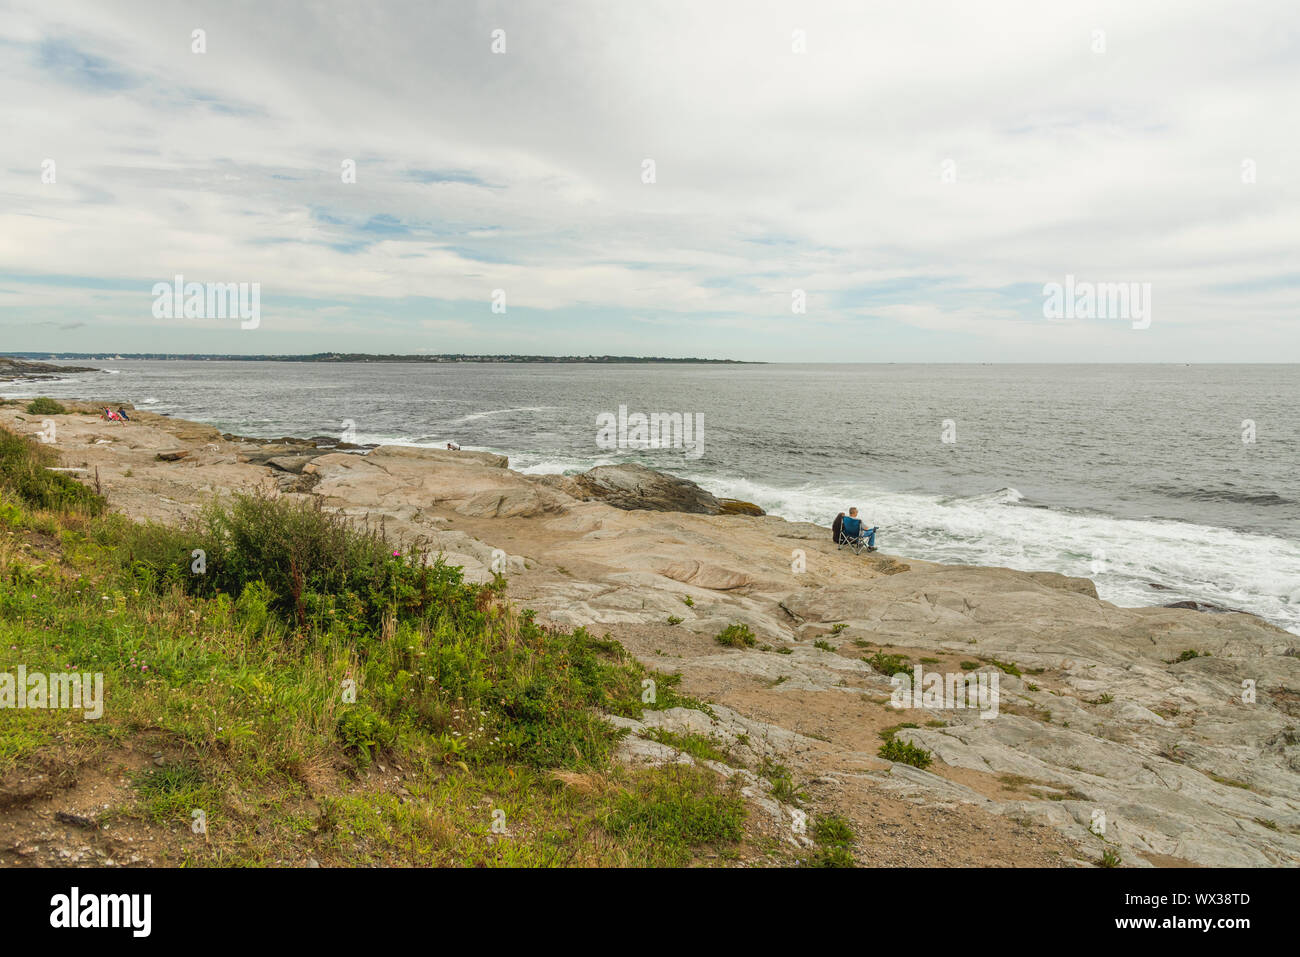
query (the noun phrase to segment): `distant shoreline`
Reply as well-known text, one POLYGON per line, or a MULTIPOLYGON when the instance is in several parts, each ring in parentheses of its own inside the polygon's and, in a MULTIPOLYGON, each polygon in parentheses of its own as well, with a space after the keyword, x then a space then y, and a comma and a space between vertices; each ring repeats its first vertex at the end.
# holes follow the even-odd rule
POLYGON ((400 354, 323 353, 300 355, 187 354, 177 353, 129 353, 90 352, 84 353, 27 351, 0 353, 0 357, 20 359, 109 361, 113 360, 252 361, 363 363, 551 363, 630 364, 664 364, 681 363, 704 364, 762 364, 766 363, 729 359, 611 356, 572 356, 457 354, 420 355, 400 354))

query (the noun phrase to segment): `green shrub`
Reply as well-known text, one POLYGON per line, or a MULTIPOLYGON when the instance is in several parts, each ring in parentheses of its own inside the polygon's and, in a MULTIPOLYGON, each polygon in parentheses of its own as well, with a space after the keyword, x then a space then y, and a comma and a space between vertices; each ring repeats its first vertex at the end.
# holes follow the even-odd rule
POLYGON ((997 659, 989 659, 992 664, 1004 672, 1015 677, 1022 677, 1022 673, 1015 663, 1004 662, 997 659))
POLYGON ((337 736, 345 751, 354 756, 361 765, 368 765, 377 753, 391 746, 396 738, 395 731, 387 720, 364 704, 353 704, 345 707, 337 722, 337 736))
POLYGON ((836 814, 826 814, 818 817, 814 824, 813 835, 817 843, 832 846, 850 846, 854 843, 855 837, 852 827, 846 818, 836 814))
POLYGON ((827 846, 819 845, 801 861, 801 866, 815 868, 835 868, 839 869, 852 868, 856 866, 856 862, 850 849, 843 846, 827 846))
POLYGON ((911 664, 905 656, 901 655, 878 652, 868 658, 863 658, 871 667, 882 675, 891 676, 900 672, 906 672, 910 670, 911 664))
POLYGON ((208 598, 222 592, 238 597, 254 582, 264 587, 266 607, 284 621, 323 632, 338 628, 352 635, 370 634, 382 626, 385 615, 431 622, 446 615, 459 622, 476 619, 480 586, 463 586, 461 570, 438 561, 428 564, 421 552, 398 554, 381 529, 362 526, 337 513, 327 511, 317 502, 303 502, 261 495, 237 495, 228 503, 211 503, 196 521, 181 529, 155 525, 135 525, 121 532, 121 555, 138 583, 159 588, 178 583, 191 593, 208 598), (203 551, 203 573, 193 570, 195 550, 203 551))
POLYGON ((615 835, 632 834, 669 847, 683 850, 700 845, 742 840, 746 809, 735 777, 722 787, 710 771, 684 767, 644 781, 639 791, 622 795, 604 821, 604 828, 615 835))
POLYGON ((90 489, 63 473, 50 471, 57 463, 57 457, 53 450, 26 437, 0 427, 0 492, 29 508, 57 511, 72 511, 96 516, 104 510, 105 500, 90 489))
POLYGON ((852 827, 846 818, 835 814, 820 816, 815 822, 813 828, 813 837, 817 845, 813 852, 802 859, 800 866, 822 868, 851 868, 857 865, 852 853, 855 837, 852 827))
MULTIPOLYGON (((460 569, 390 545, 382 529, 357 525, 312 503, 239 495, 225 504, 212 504, 187 528, 135 524, 113 515, 95 524, 89 538, 110 556, 129 585, 164 598, 175 589, 226 604, 247 634, 354 657, 360 672, 355 678, 376 721, 360 710, 342 718, 335 734, 362 764, 391 738, 408 734, 439 743, 444 759, 468 765, 504 760, 545 768, 604 765, 620 736, 597 712, 640 718, 645 669, 611 639, 539 625, 531 613, 518 614, 500 603, 497 587, 464 582, 460 569), (194 551, 204 551, 203 573, 195 573, 194 551)), ((681 676, 655 674, 655 707, 700 706, 675 690, 681 676)))
POLYGON ((924 769, 932 763, 932 754, 927 750, 891 737, 880 748, 878 752, 879 756, 887 760, 898 762, 924 769))
POLYGON ((716 635, 715 639, 719 644, 729 647, 753 647, 756 643, 756 637, 746 625, 738 623, 734 623, 729 625, 716 635))
POLYGON ((38 415, 67 414, 67 409, 60 403, 47 397, 38 397, 27 405, 26 410, 27 414, 38 415))

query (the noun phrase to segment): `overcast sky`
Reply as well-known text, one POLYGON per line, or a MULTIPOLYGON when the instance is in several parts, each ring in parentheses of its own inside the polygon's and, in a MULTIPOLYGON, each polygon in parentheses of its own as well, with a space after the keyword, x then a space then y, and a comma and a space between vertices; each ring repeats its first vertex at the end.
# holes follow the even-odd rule
POLYGON ((1300 8, 1294 0, 1259 2, 713 2, 368 2, 293 3, 0 1, 0 351, 459 352, 705 356, 784 361, 1300 361, 1300 8), (188 281, 260 283, 261 325, 247 331, 231 319, 155 319, 152 286, 180 274, 188 281), (1151 284, 1151 321, 1043 318, 1044 285, 1075 281, 1151 284), (343 161, 356 161, 356 183, 343 183, 343 161), (495 289, 505 290, 505 314, 491 311, 495 289), (791 310, 795 289, 806 293, 806 313, 791 310), (205 31, 206 53, 193 53, 195 29, 205 31), (505 53, 493 53, 493 31, 504 31, 505 53))

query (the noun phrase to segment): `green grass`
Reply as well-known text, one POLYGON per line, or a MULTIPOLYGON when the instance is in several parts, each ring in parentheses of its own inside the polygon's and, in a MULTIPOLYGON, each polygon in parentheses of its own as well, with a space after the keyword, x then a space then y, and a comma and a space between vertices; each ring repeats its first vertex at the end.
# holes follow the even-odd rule
POLYGON ((907 672, 911 670, 912 665, 906 656, 881 652, 877 652, 869 658, 865 657, 862 659, 870 665, 874 670, 883 675, 891 676, 900 672, 907 672))
POLYGON ((919 727, 914 723, 908 722, 884 729, 879 733, 885 743, 878 749, 878 755, 886 760, 903 763, 923 769, 932 763, 933 757, 931 751, 899 740, 894 736, 899 729, 919 727))
POLYGON ((716 740, 696 733, 680 733, 654 727, 645 733, 644 737, 675 748, 699 760, 715 761, 733 766, 740 766, 738 762, 727 753, 716 740))
POLYGON ((57 454, 53 449, 30 438, 0 428, 0 494, 13 505, 29 509, 99 515, 107 505, 102 497, 64 473, 50 471, 57 463, 57 454))
POLYGON ((1248 783, 1216 774, 1211 772, 1205 772, 1210 778, 1218 783, 1235 788, 1247 790, 1252 790, 1252 786, 1248 783))
POLYGON ((62 404, 48 397, 38 397, 28 404, 25 410, 28 414, 39 415, 66 414, 67 410, 62 404))
POLYGON ((995 659, 989 659, 989 662, 1005 673, 1017 677, 1022 677, 1022 673, 1018 667, 1013 663, 1005 662, 995 659))
POLYGON ((640 789, 620 795, 603 821, 604 828, 612 835, 625 837, 661 848, 673 865, 689 862, 691 850, 705 845, 735 843, 742 839, 745 814, 743 799, 739 796, 739 781, 734 778, 724 784, 711 772, 683 766, 677 766, 657 777, 644 780, 640 789))
POLYGON ((852 852, 856 837, 852 827, 847 819, 837 814, 829 814, 817 817, 813 827, 813 838, 817 847, 801 861, 804 867, 837 868, 850 868, 857 865, 852 852))
POLYGON ((832 652, 836 651, 836 647, 829 642, 820 639, 814 641, 814 647, 825 651, 832 652))
POLYGON ((773 761, 769 758, 765 758, 756 773, 761 777, 766 778, 772 785, 772 795, 787 804, 797 805, 807 798, 802 788, 794 781, 793 775, 789 768, 783 764, 773 761))
POLYGON ((135 788, 140 799, 142 811, 157 824, 190 824, 193 819, 193 811, 200 810, 209 818, 208 825, 218 823, 209 817, 221 807, 220 791, 205 779, 203 772, 193 764, 177 764, 169 766, 155 767, 135 776, 135 788))
MULTIPOLYGON (((679 692, 681 675, 648 671, 610 637, 542 625, 504 600, 502 579, 484 586, 464 581, 460 571, 389 540, 382 529, 355 525, 314 507, 255 497, 236 497, 183 528, 138 524, 103 512, 104 502, 76 483, 48 470, 49 449, 0 429, 0 648, 32 672, 79 671, 104 674, 104 717, 93 722, 55 710, 13 709, 0 724, 0 776, 118 762, 142 751, 175 755, 132 775, 126 797, 102 814, 159 836, 148 848, 169 863, 234 866, 317 859, 337 865, 507 865, 664 866, 725 858, 744 837, 745 803, 713 772, 703 768, 627 769, 610 761, 622 732, 600 718, 601 711, 639 719, 646 709, 708 706, 679 692), (404 797, 371 780, 376 764, 400 773, 404 797), (209 834, 193 840, 188 824, 195 809, 205 812, 209 834), (509 836, 493 835, 491 809, 504 810, 509 836), (204 574, 193 572, 195 548, 207 552, 204 574)), ((685 738, 684 745, 703 755, 708 741, 685 738)))
POLYGON ((727 647, 753 647, 756 643, 756 638, 752 631, 744 624, 734 623, 727 626, 715 636, 715 642, 727 647))

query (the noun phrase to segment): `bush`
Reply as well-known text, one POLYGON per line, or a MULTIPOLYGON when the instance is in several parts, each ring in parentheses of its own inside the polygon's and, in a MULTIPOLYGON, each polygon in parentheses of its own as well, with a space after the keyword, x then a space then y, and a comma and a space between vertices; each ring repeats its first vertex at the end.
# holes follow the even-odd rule
POLYGON ((102 513, 106 501, 87 487, 62 473, 50 471, 57 463, 57 455, 49 448, 6 429, 0 428, 0 491, 29 508, 57 511, 75 511, 93 515, 102 513))
POLYGON ((855 840, 855 836, 851 825, 846 818, 837 814, 826 814, 818 817, 814 824, 813 832, 815 841, 822 845, 851 847, 855 840))
MULTIPOLYGON (((620 733, 596 714, 600 711, 640 718, 643 669, 615 641, 538 625, 530 613, 516 615, 497 603, 498 586, 464 583, 461 570, 413 551, 399 556, 381 529, 358 525, 313 503, 261 496, 237 496, 227 504, 213 504, 186 530, 106 520, 98 534, 135 585, 162 591, 175 586, 201 597, 231 595, 239 619, 251 633, 276 636, 283 632, 320 646, 339 640, 356 652, 361 670, 358 680, 378 721, 389 722, 395 735, 408 731, 440 741, 445 758, 461 763, 507 759, 547 768, 601 764, 607 760, 620 733), (204 551, 204 573, 192 572, 195 549, 204 551)), ((349 751, 363 764, 392 740, 364 711, 340 719, 338 734, 349 751)), ((684 702, 670 676, 657 676, 663 708, 684 702)))
POLYGON ((923 769, 929 766, 932 762, 932 754, 927 750, 899 740, 895 738, 891 738, 880 747, 878 752, 879 756, 887 760, 906 764, 923 769))
POLYGON ((874 670, 883 675, 890 676, 902 672, 909 672, 912 667, 906 656, 894 654, 886 654, 882 652, 877 652, 869 658, 863 658, 874 670))
POLYGON ((806 856, 800 864, 805 867, 828 868, 853 868, 857 864, 852 852, 855 836, 851 825, 847 819, 837 814, 829 814, 816 819, 813 828, 813 837, 817 845, 813 852, 806 856))
POLYGON ((261 495, 238 495, 228 504, 212 503, 192 525, 181 529, 142 524, 122 530, 122 557, 138 583, 161 586, 177 583, 193 594, 210 597, 220 592, 239 597, 253 583, 265 588, 264 604, 282 620, 321 631, 339 627, 356 637, 382 628, 384 617, 430 620, 448 615, 460 622, 477 617, 478 586, 463 586, 461 570, 437 561, 427 565, 421 552, 399 555, 381 530, 361 526, 342 515, 324 510, 318 502, 301 502, 261 495), (203 571, 194 571, 194 551, 203 551, 203 571))
POLYGON ((756 643, 756 638, 750 629, 745 624, 733 623, 725 628, 714 637, 719 644, 729 647, 753 647, 756 643))
POLYGON ((856 867, 856 861, 850 849, 846 847, 837 845, 829 846, 820 845, 801 861, 801 866, 815 868, 829 868, 844 869, 856 867))
POLYGON ((366 705, 352 704, 344 710, 337 723, 337 734, 345 751, 353 755, 361 765, 368 765, 378 752, 389 747, 394 743, 396 736, 391 724, 366 705))
POLYGON ((27 405, 26 410, 28 414, 38 415, 67 414, 67 409, 60 403, 47 397, 40 397, 35 399, 27 405))

